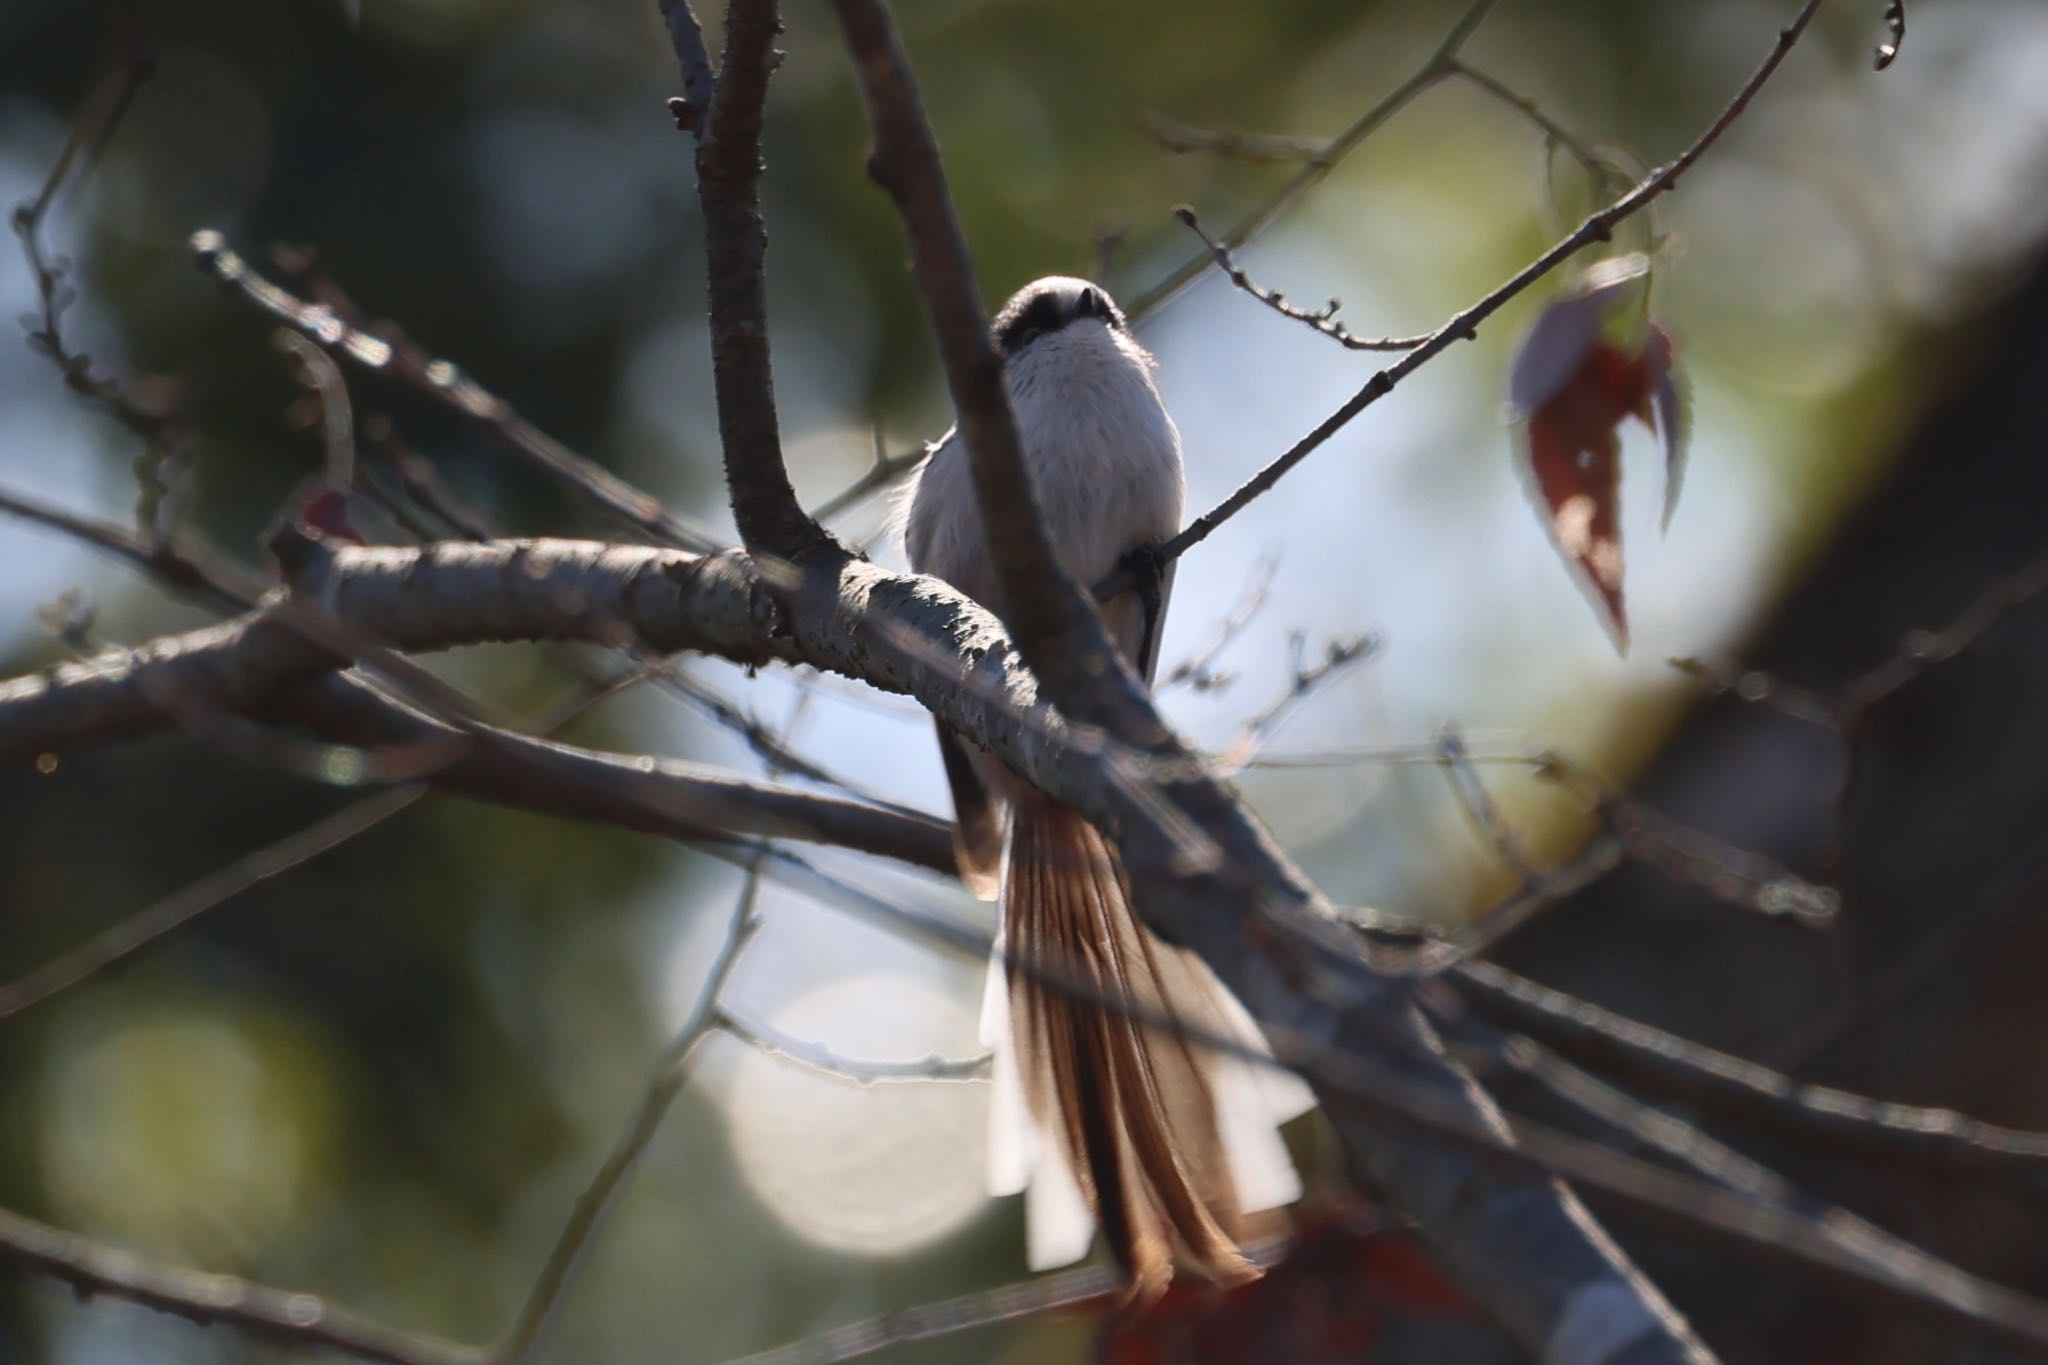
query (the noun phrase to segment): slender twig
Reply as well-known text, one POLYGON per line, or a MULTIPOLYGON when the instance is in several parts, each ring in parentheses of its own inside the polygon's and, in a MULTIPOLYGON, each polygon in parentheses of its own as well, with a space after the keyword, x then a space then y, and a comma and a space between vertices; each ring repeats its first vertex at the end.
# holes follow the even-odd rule
POLYGON ((4 1021, 100 973, 244 892, 332 851, 408 809, 426 793, 423 787, 407 786, 379 793, 354 803, 284 839, 242 857, 121 921, 75 948, 20 977, 0 985, 0 1021, 4 1021))
POLYGON ((1455 55, 1447 62, 1450 72, 1508 108, 1541 132, 1549 145, 1564 148, 1588 174, 1597 190, 1604 195, 1610 187, 1627 189, 1630 179, 1613 162, 1603 157, 1590 145, 1548 114, 1536 99, 1515 90, 1485 71, 1455 55))
POLYGON ((669 31, 672 49, 677 57, 685 96, 669 103, 680 131, 696 132, 713 101, 716 89, 716 74, 699 23, 688 0, 659 0, 659 7, 669 31))
POLYGON ((1325 138, 1293 137, 1225 129, 1205 129, 1182 123, 1153 113, 1143 120, 1144 131, 1164 150, 1177 154, 1199 153, 1255 162, 1322 164, 1331 157, 1330 140, 1325 138))
POLYGON ((1844 853, 1849 810, 1862 775, 1862 750, 1873 713, 1932 668, 1950 662, 1970 650, 2008 614, 2048 590, 2048 550, 2043 550, 2014 572, 1991 581, 1945 628, 1908 630, 1889 656, 1852 678, 1833 695, 1799 687, 1763 670, 1736 670, 1691 657, 1668 660, 1672 667, 1703 682, 1717 695, 1765 708, 1832 732, 1840 751, 1837 781, 1828 799, 1830 817, 1822 855, 1823 867, 1839 869, 1844 853))
MULTIPOLYGON (((1419 95, 1450 76, 1450 63, 1493 7, 1497 0, 1475 0, 1455 21, 1422 65, 1382 98, 1326 143, 1320 155, 1300 168, 1221 237, 1222 244, 1233 251, 1242 248, 1281 215, 1294 200, 1321 182, 1346 156, 1419 95)), ((1151 315, 1202 273, 1210 258, 1206 251, 1190 258, 1150 289, 1125 303, 1127 316, 1135 320, 1151 315)))
POLYGON ((873 446, 872 461, 868 469, 850 485, 817 506, 814 515, 821 521, 828 520, 896 482, 900 478, 923 463, 944 439, 913 449, 890 454, 881 443, 878 430, 873 446))
POLYGON ((265 278, 232 249, 219 231, 203 230, 193 234, 190 247, 199 266, 236 295, 345 360, 369 372, 384 375, 447 406, 492 432, 507 446, 616 517, 661 542, 703 552, 717 541, 664 508, 656 498, 572 451, 525 420, 509 404, 463 373, 454 363, 426 352, 394 326, 382 323, 375 334, 351 323, 329 304, 307 302, 265 278))
POLYGON ((351 489, 356 483, 356 459, 353 415, 345 380, 331 356, 299 332, 280 328, 276 334, 276 345, 295 362, 297 380, 305 390, 312 409, 307 425, 319 425, 326 477, 337 490, 351 489))
MULTIPOLYGON (((430 793, 429 785, 399 786, 360 800, 268 846, 245 855, 112 926, 46 964, 0 986, 0 1023, 97 975, 255 887, 328 854, 396 817, 430 793)), ((537 727, 541 734, 553 733, 597 704, 645 679, 637 674, 586 689, 547 709, 537 727)), ((544 785, 553 794, 573 803, 575 781, 563 781, 563 770, 579 763, 575 751, 557 747, 548 756, 563 760, 544 785)), ((516 805, 517 779, 509 782, 495 774, 475 788, 516 805)), ((320 690, 325 695, 359 698, 378 706, 367 690, 334 683, 320 690)), ((429 735, 410 734, 404 742, 418 748, 432 732, 423 717, 419 727, 429 735)), ((616 771, 591 754, 607 777, 616 771)), ((457 779, 444 776, 444 786, 457 790, 457 779)), ((642 780, 654 773, 634 769, 642 780)), ((344 708, 331 708, 330 720, 344 708)), ((377 736, 388 743, 388 731, 377 736)))
POLYGON ((313 1294, 273 1288, 231 1276, 174 1265, 96 1242, 0 1209, 0 1262, 67 1285, 80 1296, 105 1295, 204 1325, 220 1324, 296 1348, 323 1348, 384 1365, 484 1365, 484 1355, 472 1347, 387 1326, 313 1294))
POLYGON ((1489 1058, 1531 1079, 1553 1095, 1621 1133, 1643 1148, 1660 1153, 1719 1185, 1750 1197, 1802 1208, 1805 1216, 1835 1228, 1845 1241, 1860 1246, 1868 1257, 1910 1264, 1921 1256, 1919 1249, 1847 1209, 1805 1195, 1780 1173, 1732 1148, 1676 1114, 1646 1103, 1607 1081, 1576 1066, 1524 1035, 1501 1035, 1483 1028, 1489 1058))
POLYGON ((1263 555, 1243 596, 1231 611, 1217 626, 1208 644, 1173 667, 1155 684, 1155 692, 1161 692, 1183 684, 1198 693, 1220 692, 1231 685, 1236 674, 1217 668, 1217 661, 1252 621, 1269 597, 1279 565, 1277 552, 1263 555))
MULTIPOLYGON (((1500 286, 1447 321, 1416 348, 1375 374, 1357 393, 1310 432, 1161 548, 1162 557, 1171 559, 1185 553, 1242 510, 1363 411, 1392 391, 1402 380, 1458 342, 1475 337, 1480 324, 1586 246, 1609 239, 1613 228, 1674 187, 1678 180, 1732 126, 1779 67, 1810 23, 1822 0, 1806 0, 1797 14, 1778 34, 1770 52, 1709 125, 1680 155, 1655 170, 1631 191, 1593 215, 1500 286)), ((1222 240, 1227 247, 1242 244, 1234 232, 1222 240)), ((1101 587, 1121 586, 1121 571, 1101 587)), ((1440 76, 1447 69, 1438 64, 1427 69, 1440 76)))
POLYGON ((1235 287, 1282 316, 1301 323, 1323 336, 1354 351, 1404 351, 1420 346, 1429 339, 1428 334, 1406 337, 1361 337, 1335 316, 1342 306, 1340 300, 1332 298, 1324 308, 1312 310, 1287 303, 1279 291, 1258 286, 1237 262, 1227 246, 1210 236, 1192 208, 1184 205, 1175 210, 1175 217, 1197 236, 1218 266, 1235 287))
POLYGON ((1291 674, 1278 697, 1243 725, 1234 741, 1214 758, 1215 765, 1223 772, 1235 772, 1249 765, 1295 709, 1320 689, 1376 655, 1380 640, 1369 633, 1329 640, 1321 657, 1312 663, 1307 661, 1305 636, 1297 633, 1290 637, 1291 674))
POLYGON ((788 1345, 732 1359, 725 1365, 837 1365, 894 1347, 931 1340, 1049 1312, 1109 1301, 1120 1289, 1115 1271, 1110 1266, 1086 1265, 1008 1285, 974 1291, 936 1302, 892 1311, 878 1317, 841 1326, 788 1345))
POLYGON ((987 1080, 993 1054, 985 1053, 963 1058, 932 1056, 901 1060, 883 1060, 843 1056, 821 1043, 795 1038, 767 1024, 746 1019, 722 1004, 716 1012, 715 1027, 765 1054, 830 1077, 863 1085, 891 1082, 950 1082, 987 1080))
POLYGON ((1802 1142, 1835 1157, 1851 1150, 1884 1160, 1907 1160, 1937 1170, 2037 1181, 2048 1175, 2048 1134, 2000 1127, 1952 1110, 1901 1104, 1800 1081, 1764 1066, 1702 1045, 1524 978, 1490 961, 1467 961, 1452 969, 1451 979, 1474 1008, 1540 1038, 1564 1052, 1666 1094, 1740 1121, 1781 1140, 1802 1142))
MULTIPOLYGON (((1806 1202, 1800 1191, 1788 1180, 1708 1134, 1693 1122, 1649 1105, 1594 1074, 1577 1067, 1525 1034, 1505 1033, 1476 1018, 1465 1017, 1447 1025, 1458 1039, 1477 1038, 1476 1044, 1458 1047, 1461 1055, 1477 1074, 1491 1079, 1504 1071, 1523 1077, 1580 1112, 1614 1129, 1636 1149, 1659 1153, 1720 1186, 1759 1199, 1790 1206, 1806 1202)), ((1829 1218, 1848 1218, 1844 1209, 1811 1210, 1829 1218)))
POLYGON ((430 462, 401 438, 390 419, 380 414, 371 416, 363 425, 370 451, 395 475, 407 496, 465 539, 485 540, 500 532, 478 510, 466 503, 450 486, 430 462))
POLYGON ((749 868, 726 933, 690 1013, 656 1063, 640 1101, 596 1175, 576 1201, 511 1330, 491 1354, 492 1365, 524 1365, 538 1349, 556 1309, 573 1282, 580 1261, 687 1080, 690 1063, 700 1043, 718 1027, 718 1000, 737 961, 760 924, 756 909, 759 881, 757 869, 749 868))
MULTIPOLYGON (((896 1311, 875 1318, 842 1326, 788 1345, 733 1359, 725 1365, 837 1365, 894 1347, 941 1338, 1059 1310, 1110 1302, 1121 1288, 1112 1267, 1091 1264, 896 1311)), ((1255 1264, 1268 1267, 1278 1263, 1289 1245, 1284 1239, 1266 1239, 1244 1247, 1245 1256, 1255 1264)), ((1383 1231, 1387 1222, 1381 1216, 1370 1231, 1383 1231)))
POLYGON ((1874 69, 1880 71, 1888 69, 1897 58, 1906 33, 1906 18, 1903 0, 1889 0, 1883 15, 1887 30, 1887 39, 1876 46, 1873 56, 1874 69))
POLYGON ((162 376, 128 383, 97 370, 91 356, 74 348, 65 335, 64 320, 77 295, 70 281, 73 263, 46 250, 42 234, 47 218, 65 187, 88 174, 113 138, 155 68, 154 59, 131 50, 99 96, 95 113, 79 121, 35 197, 16 206, 11 221, 37 292, 38 311, 25 317, 30 349, 49 358, 70 390, 96 405, 143 441, 143 455, 135 465, 138 482, 137 525, 154 540, 166 537, 177 519, 177 483, 189 460, 189 437, 182 422, 177 384, 162 376))
POLYGON ((1492 848, 1501 861, 1519 877, 1526 888, 1544 895, 1553 894, 1548 875, 1527 856, 1512 826, 1508 823, 1474 768, 1460 732, 1449 725, 1440 732, 1436 744, 1439 767, 1460 808, 1476 832, 1492 848))
POLYGON ((1456 729, 1446 729, 1436 742, 1435 759, 1465 815, 1479 837, 1522 882, 1509 900, 1476 917, 1470 926, 1447 937, 1446 946, 1461 957, 1475 954, 1520 926, 1537 911, 1574 893, 1626 860, 1654 867, 1668 875, 1699 887, 1721 900, 1818 930, 1835 926, 1840 898, 1833 889, 1804 881, 1775 861, 1704 834, 1607 787, 1581 766, 1548 749, 1524 755, 1537 777, 1572 792, 1600 822, 1600 831, 1567 865, 1544 869, 1530 858, 1474 768, 1472 758, 1456 729))
POLYGON ((264 586, 250 571, 195 541, 188 532, 175 543, 168 539, 148 540, 114 525, 74 514, 11 489, 0 488, 0 512, 61 532, 132 564, 172 591, 212 610, 246 611, 260 598, 264 586))

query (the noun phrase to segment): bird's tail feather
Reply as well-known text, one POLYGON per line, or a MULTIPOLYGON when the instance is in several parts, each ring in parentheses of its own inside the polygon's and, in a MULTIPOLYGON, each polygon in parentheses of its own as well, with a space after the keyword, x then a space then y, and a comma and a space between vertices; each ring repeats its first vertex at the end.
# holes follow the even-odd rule
POLYGON ((1188 1029, 1264 1047, 1250 1018, 1197 958, 1150 935, 1129 909, 1127 884, 1110 845, 1073 809, 1031 794, 1014 804, 1002 889, 1004 966, 992 971, 983 1027, 997 1053, 990 1177, 999 1194, 1026 1189, 1029 1245, 1033 1267, 1059 1264, 1084 1255, 1092 1225, 1100 1225, 1108 1251, 1141 1297, 1162 1291, 1176 1261, 1221 1282, 1256 1276, 1238 1243, 1260 1229, 1256 1215, 1299 1196, 1299 1183, 1276 1126, 1309 1106, 1306 1087, 1254 1063, 1199 1047, 1171 1029, 1152 1027, 1099 1001, 1129 1002, 1137 1016, 1174 1020, 1188 1029), (1100 1000, 1068 994, 1031 978, 1034 966, 1100 1000))

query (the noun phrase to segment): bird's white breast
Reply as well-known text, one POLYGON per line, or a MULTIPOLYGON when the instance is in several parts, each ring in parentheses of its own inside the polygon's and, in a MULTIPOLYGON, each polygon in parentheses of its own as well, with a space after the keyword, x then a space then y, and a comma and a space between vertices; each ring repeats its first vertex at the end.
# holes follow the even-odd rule
MULTIPOLYGON (((1149 359, 1140 347, 1099 320, 1085 319, 1037 340, 1007 363, 1005 374, 1026 461, 1047 532, 1062 566, 1085 586, 1101 580, 1136 545, 1167 540, 1178 528, 1185 496, 1179 437, 1153 383, 1149 359)), ((913 568, 941 577, 983 603, 994 605, 995 588, 963 443, 957 437, 946 442, 927 463, 911 498, 906 540, 913 568)))

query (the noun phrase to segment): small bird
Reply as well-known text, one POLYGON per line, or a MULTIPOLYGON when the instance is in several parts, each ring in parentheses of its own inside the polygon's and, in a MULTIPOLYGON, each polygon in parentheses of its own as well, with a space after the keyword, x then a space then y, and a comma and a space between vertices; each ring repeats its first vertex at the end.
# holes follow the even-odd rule
MULTIPOLYGON (((1162 1293, 1177 1263, 1225 1284, 1257 1275, 1240 1243, 1267 1228, 1302 1189, 1278 1127, 1314 1104, 1305 1084, 1285 1072, 1217 1052, 1031 979, 1033 966, 1159 1017, 1263 1051, 1265 1044, 1249 1015, 1196 956, 1155 937, 1135 916, 1117 852, 1077 811, 1046 796, 939 724, 939 742, 956 809, 956 855, 963 881, 983 898, 1000 900, 1000 926, 984 1002, 981 1032, 995 1052, 990 1144, 990 1192, 1026 1195, 1028 1262, 1037 1270, 1081 1259, 1097 1224, 1134 1300, 1162 1293)), ((1165 542, 1178 528, 1185 498, 1180 438, 1153 382, 1153 362, 1106 291, 1082 279, 1049 276, 1020 289, 991 325, 1040 515, 1062 568, 1084 586, 1101 581, 1134 551, 1165 542)), ((909 496, 904 538, 911 565, 1002 614, 1003 604, 979 515, 967 452, 956 432, 934 450, 909 496)), ((1150 593, 1126 592, 1101 605, 1111 639, 1149 681, 1155 671, 1171 569, 1150 593)))

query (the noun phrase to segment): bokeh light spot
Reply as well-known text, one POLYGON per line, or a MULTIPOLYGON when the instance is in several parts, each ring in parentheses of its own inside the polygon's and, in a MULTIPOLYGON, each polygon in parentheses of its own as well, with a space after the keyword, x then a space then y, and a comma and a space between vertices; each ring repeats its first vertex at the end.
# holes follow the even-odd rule
MULTIPOLYGON (((971 1220, 986 1202, 984 1171, 987 1093, 981 1085, 909 1083, 862 1085, 838 1080, 750 1051, 736 1068, 727 1108, 729 1134, 743 1175, 754 1194, 793 1232, 822 1247, 873 1254, 903 1253, 942 1239, 971 1220)), ((969 1003, 902 976, 865 976, 804 994, 776 1011, 772 1023, 789 1036, 823 1042, 839 1054, 881 1059, 905 1059, 958 1049, 975 1034, 969 1003)))

